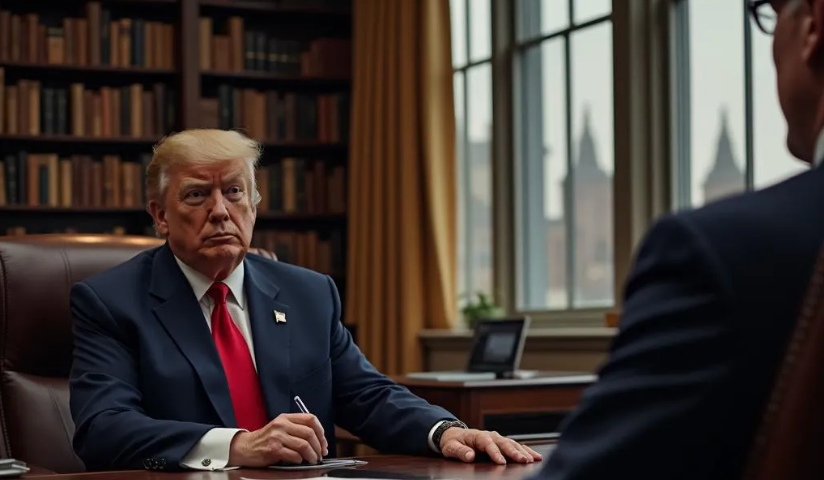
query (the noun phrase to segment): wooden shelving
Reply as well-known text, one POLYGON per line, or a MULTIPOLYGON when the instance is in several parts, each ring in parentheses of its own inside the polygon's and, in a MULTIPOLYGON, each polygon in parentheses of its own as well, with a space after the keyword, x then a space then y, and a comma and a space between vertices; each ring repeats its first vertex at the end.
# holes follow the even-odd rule
POLYGON ((147 137, 113 136, 108 137, 100 136, 78 136, 53 134, 31 135, 7 134, 0 134, 0 142, 7 143, 44 143, 56 145, 57 144, 99 144, 122 145, 137 145, 142 146, 151 145, 159 141, 160 137, 147 137))
POLYGON ((136 67, 125 67, 77 65, 23 62, 13 62, 0 60, 0 66, 19 75, 32 72, 52 74, 70 72, 96 76, 116 76, 120 77, 131 76, 156 77, 171 77, 175 76, 177 72, 172 69, 136 67))
POLYGON ((141 174, 151 154, 151 148, 164 136, 181 129, 212 127, 235 128, 258 139, 263 145, 259 189, 267 204, 259 204, 253 244, 278 252, 281 259, 330 274, 341 290, 345 286, 346 226, 345 187, 348 158, 348 96, 352 86, 350 69, 351 7, 348 1, 321 2, 314 0, 0 0, 0 187, 6 187, 12 176, 16 186, 0 189, 0 235, 62 231, 124 233, 153 235, 151 218, 143 206, 141 174), (8 97, 15 94, 14 129, 10 130, 8 97), (278 111, 269 102, 261 112, 259 98, 281 103, 278 111), (204 56, 214 63, 204 66, 204 56), (231 56, 229 66, 220 62, 231 56), (250 55, 261 59, 248 62, 250 55))
POLYGON ((351 17, 351 11, 346 9, 323 7, 305 6, 293 1, 284 5, 284 4, 277 2, 249 1, 243 0, 199 0, 199 6, 240 11, 259 12, 267 12, 283 14, 304 14, 328 16, 351 17))
POLYGON ((333 77, 294 75, 257 71, 241 71, 237 72, 229 71, 205 71, 200 74, 205 81, 220 82, 231 82, 240 85, 261 85, 267 88, 290 87, 300 87, 307 88, 311 87, 330 88, 348 88, 351 84, 351 78, 345 77, 333 77))

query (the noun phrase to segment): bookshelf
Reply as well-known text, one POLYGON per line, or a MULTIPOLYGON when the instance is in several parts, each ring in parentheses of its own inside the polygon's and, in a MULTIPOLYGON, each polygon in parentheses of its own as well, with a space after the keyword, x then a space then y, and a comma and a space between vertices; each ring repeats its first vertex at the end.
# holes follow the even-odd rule
POLYGON ((263 143, 264 151, 257 179, 262 196, 252 245, 275 251, 282 260, 331 274, 342 291, 345 287, 346 189, 348 154, 349 97, 351 90, 351 3, 345 0, 0 0, 0 235, 72 231, 153 235, 151 219, 144 209, 144 173, 153 145, 166 134, 188 128, 238 129, 263 143))

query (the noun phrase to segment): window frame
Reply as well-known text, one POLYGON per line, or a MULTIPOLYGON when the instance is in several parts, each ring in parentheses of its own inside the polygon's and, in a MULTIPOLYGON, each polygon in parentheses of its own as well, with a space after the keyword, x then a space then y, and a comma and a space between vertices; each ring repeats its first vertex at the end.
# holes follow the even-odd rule
MULTIPOLYGON (((517 113, 519 74, 516 33, 516 3, 491 0, 492 46, 490 59, 470 61, 469 0, 463 0, 465 8, 467 62, 452 72, 463 71, 464 119, 467 110, 466 68, 490 60, 492 68, 492 116, 493 280, 495 300, 511 315, 530 315, 533 329, 558 328, 603 331, 606 312, 620 310, 624 284, 635 249, 656 217, 673 209, 673 183, 677 173, 671 161, 678 147, 671 142, 679 135, 669 106, 678 104, 670 78, 676 75, 670 60, 674 54, 670 35, 674 22, 673 5, 684 0, 648 0, 644 2, 613 1, 613 9, 610 14, 573 25, 567 34, 606 21, 611 21, 613 36, 613 101, 614 129, 613 218, 614 306, 605 308, 571 308, 563 310, 538 310, 520 311, 516 309, 516 262, 522 253, 517 247, 516 223, 518 215, 516 194, 519 146, 514 140, 520 133, 520 119, 517 113)), ((547 35, 541 35, 540 40, 531 39, 521 43, 546 41, 547 35)), ((570 20, 574 19, 574 5, 570 10, 570 20)), ((572 127, 567 127, 567 137, 572 136, 572 127)), ((570 44, 567 40, 565 48, 569 54, 570 44)), ((568 154, 568 167, 573 160, 568 154)), ((566 63, 572 63, 568 53, 566 63)))
MULTIPOLYGON (((674 175, 671 180, 671 188, 674 193, 674 208, 694 208, 691 196, 691 168, 692 159, 690 143, 691 139, 691 65, 689 0, 670 0, 673 20, 673 48, 670 59, 672 68, 675 73, 673 89, 676 107, 671 113, 674 123, 678 125, 674 154, 672 158, 674 175)), ((753 41, 752 16, 748 6, 749 0, 740 0, 743 13, 743 34, 744 108, 744 193, 755 190, 754 115, 754 106, 753 41)))
MULTIPOLYGON (((464 62, 457 67, 453 61, 452 70, 452 77, 454 81, 456 74, 460 74, 462 85, 461 89, 462 97, 461 101, 462 110, 461 114, 464 120, 463 136, 456 139, 456 145, 460 145, 463 160, 456 158, 463 168, 458 172, 457 177, 462 186, 464 195, 458 200, 460 208, 470 203, 471 190, 469 164, 466 156, 469 151, 469 138, 468 117, 469 109, 468 74, 471 70, 488 64, 492 66, 494 56, 491 45, 489 55, 479 60, 471 60, 472 49, 471 42, 470 10, 471 0, 453 0, 463 3, 464 13, 464 62)), ((471 285, 470 279, 473 268, 468 261, 462 276, 466 279, 466 285, 458 285, 458 292, 468 292, 467 285, 471 285)), ((462 243, 464 255, 472 259, 473 246, 469 235, 463 237, 457 240, 462 243)), ((492 277, 494 280, 496 270, 494 264, 495 226, 493 218, 492 247, 492 277)), ((471 215, 464 215, 464 232, 471 232, 471 215)), ((497 126, 495 113, 493 106, 492 121, 493 136, 497 126)), ((495 84, 493 79, 491 86, 493 93, 495 84)), ((493 193, 493 208, 496 200, 493 193)), ((494 4, 496 0, 491 0, 489 4, 494 4)), ((494 164, 494 155, 490 161, 494 164)), ((458 259, 456 259, 456 268, 458 268, 458 259)), ((459 273, 458 278, 462 278, 459 273)))

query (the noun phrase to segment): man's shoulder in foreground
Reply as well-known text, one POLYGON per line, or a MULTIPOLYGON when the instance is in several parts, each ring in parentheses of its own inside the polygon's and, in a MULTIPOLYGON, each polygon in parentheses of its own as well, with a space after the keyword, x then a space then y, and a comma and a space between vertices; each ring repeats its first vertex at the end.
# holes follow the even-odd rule
POLYGON ((734 237, 741 237, 760 234, 749 240, 760 241, 780 238, 784 247, 789 247, 799 235, 815 235, 824 233, 824 223, 811 221, 824 207, 824 168, 816 168, 789 178, 776 184, 759 190, 733 196, 709 204, 700 208, 675 213, 671 216, 685 221, 700 228, 702 233, 710 237, 719 237, 730 240, 734 237), (797 234, 788 237, 791 232, 797 234))
POLYGON ((597 382, 586 391, 578 407, 563 426, 561 440, 542 474, 548 480, 578 480, 630 476, 636 479, 669 478, 736 479, 746 458, 788 336, 792 328, 824 235, 824 222, 816 222, 817 212, 824 207, 824 170, 815 169, 763 190, 719 201, 699 209, 667 215, 654 224, 640 248, 626 286, 619 330, 597 382))

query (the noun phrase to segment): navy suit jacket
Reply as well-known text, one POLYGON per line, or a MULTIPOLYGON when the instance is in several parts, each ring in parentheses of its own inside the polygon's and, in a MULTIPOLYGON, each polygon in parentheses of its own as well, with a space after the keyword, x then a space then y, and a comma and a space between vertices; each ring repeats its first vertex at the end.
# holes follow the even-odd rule
POLYGON ((824 237, 824 169, 816 168, 769 188, 723 200, 699 209, 665 216, 654 224, 638 251, 627 283, 619 328, 607 360, 599 372, 599 380, 586 390, 578 407, 563 424, 559 445, 538 476, 544 480, 600 480, 609 478, 729 480, 740 477, 795 322, 824 237))
MULTIPOLYGON (((71 294, 75 347, 70 379, 70 407, 76 427, 74 448, 89 470, 128 469, 148 466, 179 470, 181 460, 208 430, 214 427, 237 427, 222 365, 197 299, 167 244, 140 254, 131 260, 74 285, 71 294)), ((410 454, 427 454, 429 429, 440 420, 455 418, 448 411, 431 405, 379 373, 362 354, 340 321, 340 299, 333 281, 325 275, 251 254, 245 257, 244 287, 247 295, 256 362, 269 418, 298 410, 292 398, 297 394, 321 421, 333 456, 335 450, 334 425, 338 424, 381 451, 410 454), (287 323, 274 322, 275 310, 286 313, 287 323)))

